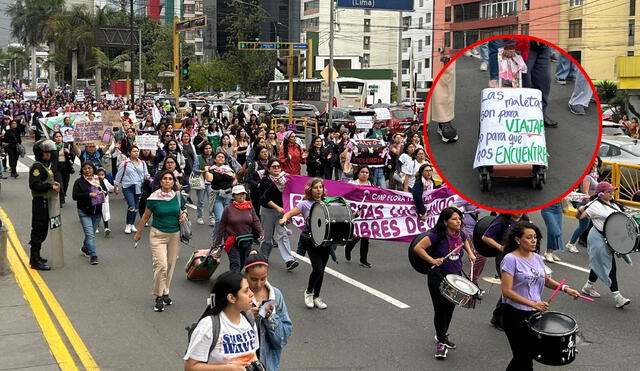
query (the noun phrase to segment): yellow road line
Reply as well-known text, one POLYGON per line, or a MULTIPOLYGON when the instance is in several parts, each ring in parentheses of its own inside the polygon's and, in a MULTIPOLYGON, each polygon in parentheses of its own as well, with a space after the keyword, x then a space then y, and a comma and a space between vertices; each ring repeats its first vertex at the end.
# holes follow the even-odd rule
POLYGON ((14 249, 7 246, 7 257, 17 282, 23 292, 24 296, 31 308, 53 355, 61 370, 78 370, 72 357, 68 349, 64 343, 57 329, 38 294, 25 268, 19 258, 18 258, 14 249))
MULTIPOLYGON (((83 341, 75 329, 68 317, 55 297, 47 285, 42 278, 39 272, 35 270, 27 269, 28 272, 48 304, 70 343, 78 356, 86 370, 98 370, 100 369, 83 341)), ((22 262, 27 266, 28 258, 22 246, 11 221, 4 210, 0 207, 0 213, 6 225, 9 232, 9 240, 13 243, 22 262)))

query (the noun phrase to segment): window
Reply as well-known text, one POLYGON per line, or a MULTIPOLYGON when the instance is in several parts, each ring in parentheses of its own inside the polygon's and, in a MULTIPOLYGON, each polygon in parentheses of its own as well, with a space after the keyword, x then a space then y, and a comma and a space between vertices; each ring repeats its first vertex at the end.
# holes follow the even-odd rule
POLYGON ((581 38, 582 26, 582 20, 580 19, 578 20, 570 20, 569 23, 569 38, 581 38))
POLYGON ((304 11, 306 12, 311 10, 320 9, 319 0, 311 0, 313 1, 305 2, 304 5, 304 11))
POLYGON ((627 51, 627 56, 634 56, 634 51, 627 51))
POLYGON ((523 11, 530 10, 530 0, 523 0, 523 11))
POLYGON ((301 27, 302 29, 309 28, 319 27, 319 18, 317 17, 314 18, 306 19, 301 20, 301 27))
POLYGON ((402 74, 408 74, 409 72, 408 73, 410 66, 410 61, 408 60, 403 60, 402 63, 402 74))
POLYGON ((628 29, 629 27, 628 34, 628 46, 632 46, 635 45, 635 20, 629 20, 628 23, 628 29))
POLYGON ((418 24, 418 28, 421 29, 423 28, 423 18, 421 17, 420 16, 418 24))
POLYGON ((569 0, 569 5, 570 7, 574 7, 583 5, 583 0, 569 0))
POLYGON ((419 7, 423 7, 424 5, 424 0, 420 0, 419 3, 419 7))
POLYGON ((425 16, 425 23, 431 23, 431 18, 432 14, 430 13, 426 13, 425 16))
POLYGON ((370 28, 371 24, 371 19, 364 19, 364 32, 371 32, 370 28))
POLYGON ((370 67, 370 54, 363 54, 363 63, 362 61, 363 66, 361 67, 366 68, 370 67))
POLYGON ((431 45, 431 36, 429 35, 428 34, 425 38, 425 46, 427 46, 431 45))
POLYGON ((411 18, 410 16, 408 17, 403 17, 402 21, 403 25, 403 31, 408 31, 408 30, 411 25, 411 18))
POLYGON ((445 7, 445 22, 450 22, 451 20, 451 7, 445 7))
POLYGON ((521 35, 529 35, 529 24, 521 24, 521 35))
MULTIPOLYGON (((518 5, 517 4, 517 0, 492 0, 480 3, 480 19, 486 19, 498 18, 517 14, 518 5)), ((524 0, 523 5, 524 10, 528 10, 528 1, 524 0)))
POLYGON ((368 36, 364 36, 363 41, 363 49, 365 50, 369 50, 370 48, 370 37, 368 36))
POLYGON ((629 16, 635 16, 635 14, 636 0, 630 0, 629 12, 629 16))
POLYGON ((424 62, 424 65, 425 69, 430 68, 430 58, 426 58, 424 62))
POLYGON ((445 32, 444 37, 444 46, 447 47, 451 47, 451 33, 449 32, 445 32))
POLYGON ((422 52, 423 46, 423 42, 422 40, 418 40, 418 52, 422 52))
POLYGON ((418 62, 417 65, 417 73, 420 74, 422 73, 422 62, 418 62))
POLYGON ((407 49, 411 47, 411 38, 405 38, 403 39, 402 40, 402 47, 403 49, 407 49))

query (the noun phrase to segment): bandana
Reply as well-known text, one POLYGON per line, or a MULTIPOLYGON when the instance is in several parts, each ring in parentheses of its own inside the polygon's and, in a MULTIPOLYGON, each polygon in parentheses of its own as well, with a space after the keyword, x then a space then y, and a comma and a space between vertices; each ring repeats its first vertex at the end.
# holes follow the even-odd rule
POLYGON ((456 234, 450 235, 447 234, 447 238, 449 243, 450 250, 452 251, 454 250, 463 243, 461 234, 462 233, 458 232, 456 234))
POLYGON ((252 205, 253 204, 249 201, 245 201, 240 203, 234 201, 232 204, 233 204, 233 206, 240 210, 246 210, 251 209, 252 205))
POLYGON ((281 171, 279 175, 276 177, 269 175, 269 177, 273 182, 281 193, 283 191, 286 185, 287 180, 286 176, 287 174, 283 171, 281 171))
POLYGON ((56 149, 59 151, 63 149, 64 143, 56 143, 56 149))
POLYGON ((148 200, 152 200, 169 201, 175 197, 176 196, 176 192, 172 190, 169 192, 163 192, 162 189, 159 189, 154 192, 148 197, 148 200))

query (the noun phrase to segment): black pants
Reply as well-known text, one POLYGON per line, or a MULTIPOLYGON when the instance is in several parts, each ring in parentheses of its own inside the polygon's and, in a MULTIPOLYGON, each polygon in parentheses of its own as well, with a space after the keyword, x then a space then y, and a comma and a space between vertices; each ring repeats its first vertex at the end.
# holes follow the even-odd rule
POLYGON ((550 59, 551 51, 549 47, 545 45, 541 46, 532 46, 529 49, 529 54, 526 62, 528 73, 523 75, 523 87, 537 89, 541 91, 542 95, 542 104, 543 112, 546 112, 547 103, 550 90, 551 82, 550 59))
POLYGON ((60 204, 65 203, 65 200, 69 184, 70 177, 71 173, 70 165, 66 163, 60 163, 58 168, 62 182, 61 187, 60 202, 62 203, 60 204))
POLYGON ((440 285, 444 277, 442 273, 435 271, 428 274, 427 280, 429 292, 431 297, 434 309, 434 324, 438 341, 442 342, 445 340, 452 318, 455 307, 455 304, 450 301, 441 294, 440 289, 440 285))
POLYGON ((32 260, 40 256, 41 245, 45 240, 47 236, 49 228, 48 199, 40 197, 34 197, 32 200, 32 226, 29 243, 31 246, 30 251, 32 260))
MULTIPOLYGON (((611 279, 611 283, 610 288, 611 292, 619 291, 618 290, 617 276, 616 271, 617 271, 616 266, 615 256, 612 254, 612 266, 611 270, 609 274, 609 278, 611 279)), ((596 282, 598 278, 596 274, 593 270, 590 270, 589 276, 588 280, 591 282, 596 282)))
POLYGON ((369 238, 354 238, 354 239, 346 244, 345 248, 345 252, 347 252, 350 254, 353 249, 358 242, 360 242, 360 262, 367 262, 368 253, 369 249, 369 238))
POLYGON ((307 250, 312 268, 312 271, 309 277, 307 291, 309 293, 313 292, 314 297, 319 297, 323 281, 324 274, 330 253, 330 247, 325 244, 317 247, 311 246, 304 242, 304 246, 307 250))
POLYGON ((19 155, 15 143, 10 143, 8 147, 6 149, 7 155, 8 153, 10 172, 11 170, 11 175, 17 175, 17 164, 19 155))
POLYGON ((517 309, 508 304, 503 304, 504 322, 504 330, 509 342, 510 347, 512 351, 513 357, 506 369, 508 371, 524 371, 533 370, 532 334, 529 328, 525 321, 536 311, 526 311, 517 309))

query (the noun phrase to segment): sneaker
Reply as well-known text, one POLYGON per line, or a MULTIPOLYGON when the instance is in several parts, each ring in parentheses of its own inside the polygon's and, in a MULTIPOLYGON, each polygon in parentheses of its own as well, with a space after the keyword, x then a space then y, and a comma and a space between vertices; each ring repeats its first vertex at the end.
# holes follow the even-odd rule
POLYGON ((111 232, 110 228, 105 228, 104 231, 104 237, 107 238, 108 238, 111 232))
POLYGON ((209 220, 208 224, 210 225, 208 226, 215 226, 215 220, 209 220))
POLYGON ((544 117, 544 126, 550 128, 557 128, 558 126, 558 122, 547 117, 544 117))
POLYGON ((90 257, 90 255, 88 251, 85 247, 82 247, 81 250, 82 255, 85 257, 90 257))
POLYGON ((586 284, 582 287, 581 292, 593 298, 598 298, 602 296, 591 286, 587 284, 586 284))
POLYGON ((445 359, 448 351, 446 345, 443 343, 437 343, 436 346, 435 358, 440 359, 445 359))
POLYGON ((131 226, 130 224, 131 232, 135 232, 134 233, 138 231, 135 226, 135 225, 132 224, 131 226))
POLYGON ((561 85, 566 85, 566 79, 562 78, 556 78, 556 82, 561 85))
POLYGON ((313 309, 314 307, 314 302, 313 293, 307 293, 305 289, 304 298, 305 306, 310 309, 313 309))
POLYGON ((555 262, 553 255, 551 252, 545 252, 543 255, 543 259, 551 263, 555 262))
POLYGON ((171 305, 172 305, 172 301, 170 297, 166 294, 162 295, 162 300, 164 304, 168 306, 171 305))
POLYGON ((90 260, 90 264, 92 265, 96 265, 98 264, 98 260, 97 256, 91 256, 90 260))
POLYGON ((291 271, 297 267, 299 265, 298 261, 294 260, 292 260, 287 262, 286 263, 286 269, 287 271, 291 271))
POLYGON ((487 62, 481 62, 480 69, 482 71, 487 71, 488 67, 488 66, 487 62))
POLYGON ((472 52, 468 50, 463 53, 463 54, 465 57, 469 57, 472 56, 472 52))
POLYGON ((315 306, 317 308, 322 310, 327 308, 327 306, 323 301, 321 297, 316 297, 318 298, 313 298, 313 303, 315 306))
POLYGON ((205 225, 204 224, 203 218, 197 218, 197 224, 201 225, 205 225))
POLYGON ((616 307, 621 309, 622 308, 627 305, 631 303, 630 299, 626 298, 619 294, 620 295, 615 296, 614 299, 616 307))
POLYGON ((365 261, 362 261, 358 264, 361 266, 367 268, 371 268, 372 266, 369 262, 365 261))
POLYGON ((163 312, 164 310, 164 306, 163 297, 159 296, 155 299, 154 311, 159 312, 163 312))
POLYGON ((491 325, 495 327, 497 329, 501 331, 505 331, 504 330, 502 326, 502 325, 498 319, 494 317, 493 316, 490 320, 491 325))
POLYGON ((458 141, 458 137, 456 129, 452 126, 451 122, 446 122, 444 123, 438 123, 438 129, 437 131, 441 136, 442 141, 446 143, 458 141))
POLYGON ((497 88, 499 87, 498 80, 490 80, 488 84, 488 87, 491 88, 497 88))
POLYGON ((570 252, 573 253, 579 253, 579 251, 575 245, 571 243, 567 243, 565 246, 565 249, 570 252))
POLYGON ((573 105, 569 104, 568 106, 571 112, 572 113, 576 115, 585 115, 585 110, 584 106, 580 105, 573 105))
POLYGON ((95 232, 95 234, 99 234, 100 233, 100 229, 98 227, 95 232))
MULTIPOLYGON (((445 337, 445 341, 441 343, 443 344, 449 349, 456 349, 456 347, 455 343, 454 343, 449 340, 448 333, 445 337)), ((434 339, 438 342, 437 335, 434 335, 434 339)))
POLYGON ((130 234, 131 232, 131 225, 129 224, 127 224, 124 231, 125 234, 130 234))
POLYGON ((562 261, 556 254, 552 253, 551 252, 552 259, 553 257, 554 262, 557 262, 562 261))

